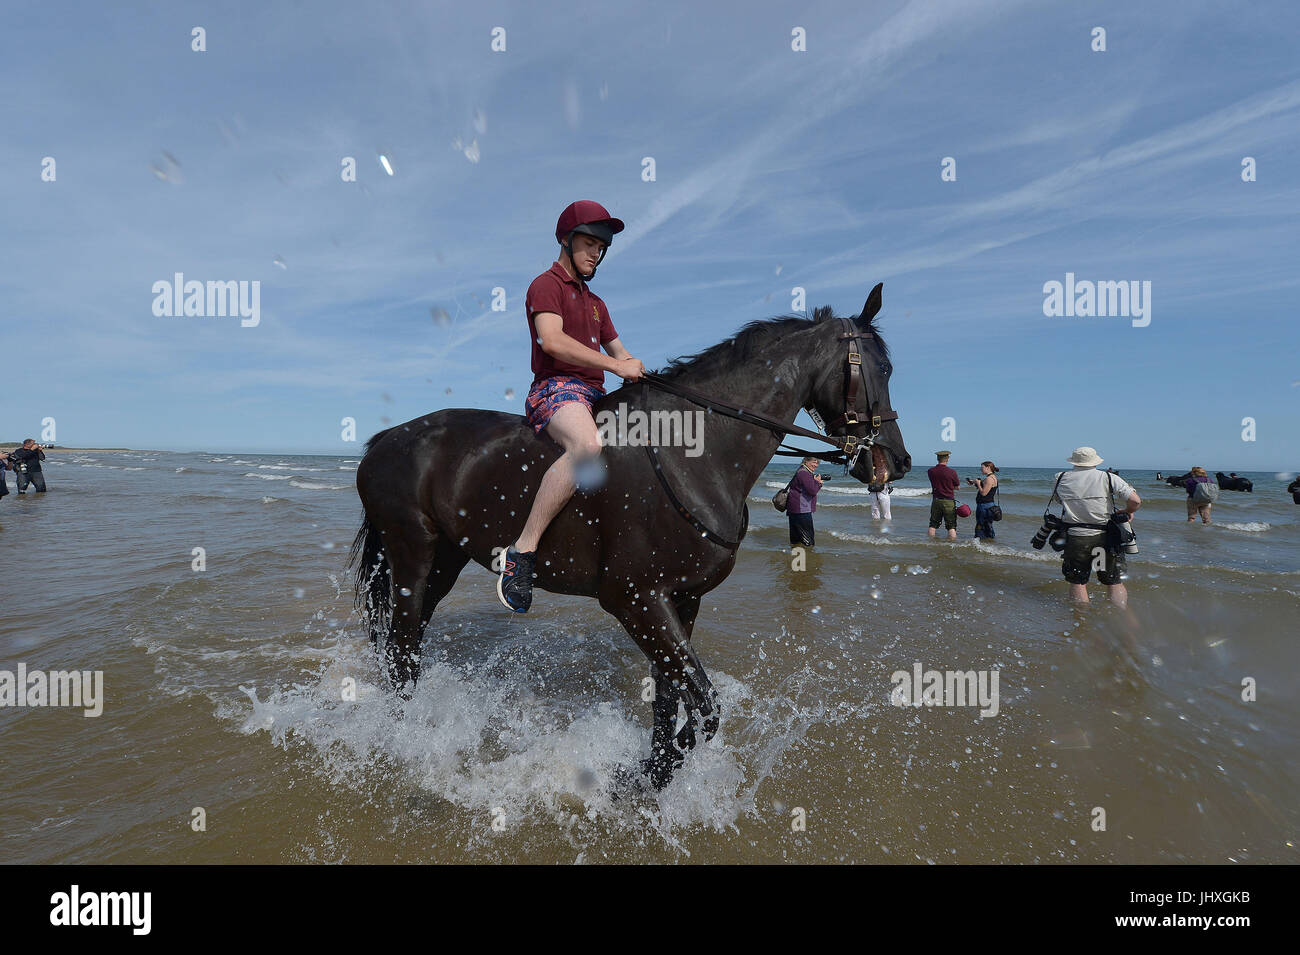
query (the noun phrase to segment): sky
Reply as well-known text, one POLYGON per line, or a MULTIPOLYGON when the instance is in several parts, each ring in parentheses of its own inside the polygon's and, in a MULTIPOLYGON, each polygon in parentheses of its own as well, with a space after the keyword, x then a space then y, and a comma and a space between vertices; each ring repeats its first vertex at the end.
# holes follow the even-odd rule
POLYGON ((0 33, 1 360, 6 370, 0 440, 40 436, 52 417, 59 445, 355 455, 369 433, 443 407, 480 407, 520 413, 532 375, 523 293, 556 258, 555 219, 570 201, 595 198, 626 222, 593 282, 629 351, 652 369, 728 337, 747 321, 793 312, 793 288, 841 315, 857 314, 874 283, 885 283, 879 323, 893 354, 892 402, 910 453, 924 467, 945 446, 959 465, 1057 466, 1078 445, 1091 445, 1118 467, 1251 471, 1300 469, 1300 375, 1293 308, 1300 281, 1300 5, 1290 2, 963 2, 473 3, 391 2, 55 3, 4 5, 0 33), (260 318, 155 315, 153 285, 180 272, 187 280, 260 282, 260 318), (1080 280, 1150 282, 1150 318, 1044 315, 1045 285, 1070 274, 1080 280), (345 417, 356 419, 357 443, 342 440, 345 417), (345 156, 356 160, 356 182, 341 176, 345 156), (944 157, 955 160, 955 181, 942 178, 944 157), (504 289, 505 311, 492 310, 494 288, 504 289), (1244 158, 1254 159, 1255 181, 1243 181, 1244 158))

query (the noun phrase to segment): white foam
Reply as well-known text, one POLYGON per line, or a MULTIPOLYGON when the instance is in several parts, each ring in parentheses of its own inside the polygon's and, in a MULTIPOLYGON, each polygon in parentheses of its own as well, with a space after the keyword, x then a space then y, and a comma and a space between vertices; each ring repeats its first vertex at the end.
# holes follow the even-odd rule
POLYGON ((295 478, 290 480, 290 486, 305 489, 334 490, 347 489, 353 485, 345 484, 328 484, 317 482, 301 480, 295 478))
POLYGON ((1266 522, 1217 522, 1217 526, 1224 529, 1244 532, 1261 533, 1270 530, 1272 525, 1266 522))
POLYGON ((292 476, 290 475, 274 475, 254 473, 247 473, 242 476, 249 478, 256 478, 266 480, 291 480, 292 476))
MULTIPOLYGON (((845 495, 865 496, 872 493, 866 485, 856 484, 836 485, 828 481, 821 489, 821 493, 827 493, 845 495)), ((931 492, 927 488, 905 487, 896 487, 890 496, 907 497, 929 496, 931 492)), ((785 487, 785 483, 773 481, 766 481, 763 486, 779 490, 785 487)), ((819 500, 819 506, 823 502, 819 500)))
POLYGON ((812 726, 837 724, 844 714, 826 707, 818 675, 807 670, 784 681, 782 694, 756 694, 744 683, 714 670, 723 719, 718 734, 692 751, 667 788, 655 794, 621 790, 622 799, 612 799, 617 768, 636 770, 650 747, 640 695, 623 687, 621 674, 609 678, 623 688, 583 701, 561 685, 542 685, 517 669, 518 647, 503 646, 493 658, 472 668, 427 660, 412 699, 402 702, 380 684, 372 650, 364 640, 348 640, 328 651, 329 664, 318 677, 268 691, 240 686, 252 707, 219 706, 220 715, 238 720, 244 734, 268 734, 272 742, 287 749, 303 746, 326 779, 364 791, 380 783, 391 785, 391 767, 396 762, 417 785, 478 818, 485 839, 495 810, 501 808, 508 832, 528 824, 567 828, 575 843, 596 846, 611 824, 641 839, 648 834, 680 850, 677 833, 703 826, 719 832, 732 831, 742 815, 755 815, 755 794, 787 751, 798 745, 812 726), (348 675, 358 681, 356 702, 340 701, 339 686, 348 675))

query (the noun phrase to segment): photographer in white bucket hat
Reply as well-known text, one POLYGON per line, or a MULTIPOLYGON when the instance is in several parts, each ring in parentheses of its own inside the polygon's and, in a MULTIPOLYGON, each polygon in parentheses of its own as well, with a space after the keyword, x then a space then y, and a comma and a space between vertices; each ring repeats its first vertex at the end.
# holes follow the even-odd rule
POLYGON ((1066 544, 1063 555, 1062 573, 1070 585, 1070 599, 1085 604, 1089 602, 1086 585, 1096 560, 1104 555, 1102 566, 1097 567, 1098 581, 1108 586, 1110 600, 1119 607, 1127 606, 1127 591, 1122 579, 1127 574, 1124 555, 1110 544, 1106 528, 1114 513, 1123 505, 1128 520, 1141 505, 1141 500, 1134 488, 1117 475, 1096 470, 1103 460, 1092 447, 1078 447, 1067 460, 1074 469, 1059 473, 1047 508, 1059 503, 1063 507, 1062 522, 1067 529, 1066 544))

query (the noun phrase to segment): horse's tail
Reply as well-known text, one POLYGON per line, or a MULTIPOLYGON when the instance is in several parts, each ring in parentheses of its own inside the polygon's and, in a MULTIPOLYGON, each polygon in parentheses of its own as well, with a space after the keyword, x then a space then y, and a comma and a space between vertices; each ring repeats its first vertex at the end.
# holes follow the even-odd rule
MULTIPOLYGON (((355 566, 356 606, 368 626, 372 642, 387 633, 392 613, 391 570, 383 545, 381 533, 372 524, 368 515, 364 513, 364 501, 363 497, 363 520, 350 549, 349 563, 355 566)), ((382 431, 372 436, 365 446, 362 462, 375 444, 388 432, 382 431)), ((363 465, 358 464, 358 473, 363 465)))

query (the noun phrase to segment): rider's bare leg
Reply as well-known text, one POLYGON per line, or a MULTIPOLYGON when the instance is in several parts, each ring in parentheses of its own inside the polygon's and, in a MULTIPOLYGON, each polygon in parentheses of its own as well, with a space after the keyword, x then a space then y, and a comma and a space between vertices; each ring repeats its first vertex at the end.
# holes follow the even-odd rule
POLYGON ((599 433, 590 410, 581 402, 569 402, 557 408, 544 431, 566 450, 548 469, 542 479, 523 530, 513 547, 518 552, 525 553, 536 550, 541 537, 550 523, 571 497, 576 487, 574 474, 576 466, 584 460, 598 455, 601 449, 599 433))

